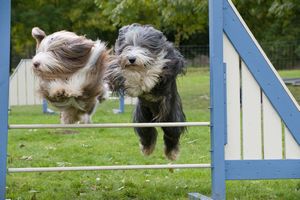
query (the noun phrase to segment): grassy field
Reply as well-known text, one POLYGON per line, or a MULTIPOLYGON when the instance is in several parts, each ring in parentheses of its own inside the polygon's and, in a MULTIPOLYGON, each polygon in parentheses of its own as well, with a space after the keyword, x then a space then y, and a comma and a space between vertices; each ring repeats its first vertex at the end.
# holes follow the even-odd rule
MULTIPOLYGON (((77 172, 27 173, 9 174, 7 178, 7 198, 20 200, 27 199, 56 200, 93 199, 167 199, 187 199, 187 192, 198 192, 206 195, 210 195, 211 182, 209 169, 182 169, 180 170, 160 170, 77 172)), ((155 152, 150 157, 145 157, 139 152, 138 139, 131 128, 127 129, 98 129, 62 130, 9 130, 8 161, 8 167, 37 167, 60 166, 116 165, 139 164, 164 164, 168 163, 163 154, 162 132, 160 130, 158 141, 155 152)), ((178 84, 188 122, 189 121, 209 121, 209 69, 196 69, 190 68, 186 76, 178 77, 178 84)), ((300 180, 275 180, 271 181, 227 181, 227 199, 300 199, 300 180)), ((209 127, 191 127, 181 140, 181 156, 175 163, 210 163, 210 142, 209 127)), ((25 106, 23 107, 12 107, 9 118, 10 124, 59 123, 58 115, 43 115, 41 106, 25 106)), ((118 101, 105 101, 99 106, 93 118, 94 123, 121 122, 131 122, 132 106, 125 106, 125 114, 113 114, 111 110, 118 107, 118 101)), ((280 73, 284 77, 300 77, 300 71, 285 71, 280 73)), ((300 99, 300 90, 292 86, 291 90, 299 102, 300 99)))

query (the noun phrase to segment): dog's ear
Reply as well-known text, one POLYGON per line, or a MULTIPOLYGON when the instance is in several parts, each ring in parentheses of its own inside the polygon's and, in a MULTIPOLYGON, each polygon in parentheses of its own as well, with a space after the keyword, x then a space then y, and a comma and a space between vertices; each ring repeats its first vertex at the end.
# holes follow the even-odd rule
POLYGON ((125 39, 125 35, 128 30, 130 26, 131 25, 128 25, 124 26, 120 29, 119 30, 118 37, 115 43, 115 53, 120 54, 119 49, 122 44, 123 43, 125 39))
POLYGON ((175 52, 174 51, 175 57, 175 66, 177 74, 185 74, 186 72, 186 68, 185 63, 186 65, 184 58, 180 52, 176 49, 174 50, 175 52))
POLYGON ((179 74, 185 74, 186 70, 185 62, 184 58, 180 52, 176 49, 175 49, 171 43, 168 43, 167 54, 165 58, 170 60, 170 61, 166 63, 165 70, 164 72, 166 76, 175 76, 175 77, 179 74))
POLYGON ((123 26, 120 30, 119 28, 119 35, 121 35, 125 34, 128 30, 130 26, 131 25, 125 25, 127 26, 123 26))
POLYGON ((41 42, 46 36, 45 32, 39 28, 38 27, 34 27, 32 30, 32 37, 36 40, 37 44, 36 43, 37 48, 38 48, 41 42))

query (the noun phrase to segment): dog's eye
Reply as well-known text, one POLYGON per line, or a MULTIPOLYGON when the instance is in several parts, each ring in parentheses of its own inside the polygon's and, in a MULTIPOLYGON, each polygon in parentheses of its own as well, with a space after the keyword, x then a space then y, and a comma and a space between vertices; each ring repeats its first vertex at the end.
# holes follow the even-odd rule
POLYGON ((122 47, 117 50, 120 52, 121 52, 125 50, 130 50, 131 48, 132 47, 128 44, 124 44, 126 45, 120 46, 122 47))
POLYGON ((122 49, 128 49, 129 45, 130 44, 124 44, 122 47, 122 49))

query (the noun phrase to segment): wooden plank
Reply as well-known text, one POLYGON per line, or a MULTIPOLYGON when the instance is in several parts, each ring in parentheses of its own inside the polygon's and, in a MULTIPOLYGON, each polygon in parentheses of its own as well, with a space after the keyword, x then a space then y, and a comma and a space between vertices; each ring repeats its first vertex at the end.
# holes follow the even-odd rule
POLYGON ((18 105, 18 93, 17 91, 18 89, 17 76, 15 76, 10 79, 9 94, 9 105, 12 106, 18 105))
POLYGON ((242 103, 242 120, 243 154, 243 159, 262 159, 262 151, 261 118, 261 101, 260 88, 251 74, 247 68, 247 66, 242 62, 242 103))
POLYGON ((282 133, 281 120, 279 116, 271 104, 267 97, 263 94, 263 102, 262 100, 263 106, 263 134, 264 142, 263 140, 264 146, 264 159, 282 159, 282 133))
POLYGON ((37 92, 39 83, 39 81, 37 77, 34 77, 34 90, 35 104, 37 105, 41 105, 42 103, 42 99, 37 92))
POLYGON ((294 160, 280 160, 276 159, 274 160, 250 160, 252 161, 245 160, 241 160, 225 161, 226 171, 226 180, 248 180, 271 179, 300 179, 300 160, 292 159, 294 160))
POLYGON ((27 87, 26 85, 27 91, 27 105, 34 105, 35 103, 34 98, 35 93, 34 78, 34 73, 33 75, 31 60, 26 60, 25 63, 26 77, 27 87))
POLYGON ((18 80, 18 101, 19 105, 26 105, 26 96, 27 98, 26 89, 26 75, 25 68, 22 66, 17 69, 18 71, 16 73, 18 80))
POLYGON ((300 147, 295 140, 290 132, 287 128, 288 127, 284 126, 285 138, 285 158, 288 159, 299 159, 300 157, 300 147))
POLYGON ((226 64, 226 73, 227 107, 227 143, 225 146, 225 160, 232 160, 241 159, 241 140, 240 117, 240 77, 239 60, 239 56, 225 34, 223 34, 223 43, 224 61, 226 64))

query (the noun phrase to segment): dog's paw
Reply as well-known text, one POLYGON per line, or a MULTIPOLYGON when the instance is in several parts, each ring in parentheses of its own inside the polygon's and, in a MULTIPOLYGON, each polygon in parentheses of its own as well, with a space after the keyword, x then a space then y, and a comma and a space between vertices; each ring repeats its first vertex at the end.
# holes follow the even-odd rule
POLYGON ((164 152, 167 159, 171 160, 172 161, 176 160, 179 156, 179 148, 177 145, 177 147, 170 149, 165 148, 164 152))
POLYGON ((50 98, 54 101, 62 101, 70 97, 70 96, 64 88, 59 88, 61 89, 58 89, 50 91, 50 98))
POLYGON ((148 156, 152 154, 155 148, 155 144, 153 144, 149 146, 145 146, 141 144, 140 143, 140 148, 142 153, 144 154, 142 155, 148 156))

